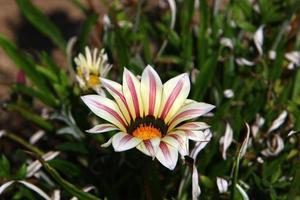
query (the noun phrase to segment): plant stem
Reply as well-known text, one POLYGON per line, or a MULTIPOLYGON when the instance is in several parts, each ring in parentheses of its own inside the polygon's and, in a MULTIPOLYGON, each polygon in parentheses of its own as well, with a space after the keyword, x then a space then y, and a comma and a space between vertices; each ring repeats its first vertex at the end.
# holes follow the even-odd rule
POLYGON ((45 153, 36 147, 32 145, 17 135, 13 133, 9 132, 10 133, 5 134, 5 136, 14 141, 18 143, 24 147, 40 156, 45 155, 43 154, 45 153))

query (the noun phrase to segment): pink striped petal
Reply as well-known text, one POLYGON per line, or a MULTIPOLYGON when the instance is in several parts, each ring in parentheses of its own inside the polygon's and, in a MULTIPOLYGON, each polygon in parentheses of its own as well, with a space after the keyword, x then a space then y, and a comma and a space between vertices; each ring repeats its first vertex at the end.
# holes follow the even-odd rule
POLYGON ((190 83, 188 75, 186 73, 175 77, 166 82, 163 86, 162 100, 160 108, 160 118, 164 119, 164 120, 167 124, 171 118, 180 108, 184 103, 185 102, 190 90, 190 83))
POLYGON ((214 105, 198 102, 193 102, 195 103, 191 103, 184 105, 186 106, 181 107, 179 111, 173 116, 169 123, 169 126, 168 131, 171 131, 175 126, 184 121, 198 117, 207 113, 212 110, 215 106, 212 106, 214 105))
MULTIPOLYGON (((185 133, 190 140, 197 141, 206 141, 208 137, 207 134, 207 130, 210 130, 208 129, 207 129, 203 131, 195 130, 184 130, 185 133)), ((209 139, 210 141, 210 136, 209 139)))
POLYGON ((115 134, 112 138, 112 144, 114 148, 114 150, 118 152, 123 151, 125 151, 135 147, 140 143, 142 142, 142 140, 138 138, 132 136, 132 135, 125 133, 120 132, 120 133, 115 134))
POLYGON ((117 104, 113 101, 105 97, 104 97, 97 95, 87 95, 81 97, 84 103, 89 107, 92 112, 101 118, 115 125, 121 130, 125 132, 127 124, 117 104))
POLYGON ((142 74, 141 83, 141 94, 144 108, 145 116, 150 115, 157 117, 159 111, 162 93, 162 83, 159 76, 155 70, 149 65, 144 69, 144 70, 142 74))
POLYGON ((148 140, 145 140, 138 145, 137 148, 138 149, 145 154, 152 157, 153 158, 155 158, 156 153, 158 149, 161 139, 158 137, 153 138, 148 140))
POLYGON ((176 148, 169 144, 163 141, 161 141, 157 152, 156 155, 156 157, 160 163, 169 169, 172 170, 175 168, 178 158, 178 152, 177 148, 176 148))
POLYGON ((211 127, 207 124, 203 122, 190 122, 186 123, 178 127, 175 128, 178 130, 202 130, 210 128, 211 127))
POLYGON ((179 152, 182 156, 188 155, 189 153, 189 147, 188 138, 184 131, 175 131, 175 132, 169 133, 164 139, 165 142, 170 144, 172 144, 168 142, 170 142, 170 138, 175 139, 178 144, 178 148, 179 152))
POLYGON ((140 82, 137 78, 137 77, 132 74, 129 70, 125 68, 123 74, 123 94, 129 107, 130 113, 133 119, 133 120, 137 117, 142 117, 143 115, 143 105, 141 96, 140 91, 141 89, 140 82))
POLYGON ((118 83, 104 78, 100 78, 102 84, 105 88, 112 96, 115 99, 127 122, 130 123, 130 116, 129 111, 130 113, 129 107, 123 94, 122 87, 123 86, 118 83))
POLYGON ((88 130, 86 130, 86 132, 91 133, 101 133, 110 131, 114 130, 118 130, 119 129, 115 126, 111 124, 107 124, 109 123, 105 124, 101 124, 97 125, 92 128, 88 130))

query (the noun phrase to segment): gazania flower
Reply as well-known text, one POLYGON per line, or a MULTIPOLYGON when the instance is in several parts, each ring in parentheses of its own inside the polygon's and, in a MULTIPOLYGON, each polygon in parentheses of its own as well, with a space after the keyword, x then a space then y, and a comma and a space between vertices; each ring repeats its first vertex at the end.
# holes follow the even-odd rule
POLYGON ((100 53, 97 48, 93 49, 93 54, 87 46, 85 49, 85 56, 80 53, 74 60, 77 66, 76 71, 76 78, 79 84, 79 85, 83 90, 94 89, 98 94, 102 94, 103 90, 101 88, 100 79, 98 78, 102 77, 106 77, 108 73, 112 66, 108 63, 108 61, 107 54, 103 51, 105 50, 101 48, 100 53))
POLYGON ((110 93, 114 100, 98 95, 87 95, 82 97, 83 101, 91 110, 95 114, 110 123, 98 125, 87 131, 93 133, 100 133, 115 130, 120 131, 112 137, 104 146, 113 145, 115 151, 124 151, 135 147, 145 154, 157 159, 166 167, 172 170, 176 165, 178 158, 178 152, 182 155, 188 155, 188 139, 196 141, 205 141, 205 135, 204 130, 209 128, 208 124, 201 122, 184 122, 207 113, 215 107, 213 105, 202 103, 187 99, 190 89, 190 82, 187 74, 182 74, 171 79, 163 85, 157 73, 149 64, 144 70, 140 80, 128 70, 124 69, 122 86, 121 84, 102 78, 101 81, 106 90, 110 93))

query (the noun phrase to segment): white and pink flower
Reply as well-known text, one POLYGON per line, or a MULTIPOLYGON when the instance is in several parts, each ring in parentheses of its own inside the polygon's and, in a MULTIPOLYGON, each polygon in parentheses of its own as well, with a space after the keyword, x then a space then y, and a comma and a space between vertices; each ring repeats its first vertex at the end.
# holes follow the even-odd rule
POLYGON ((190 91, 190 81, 187 74, 182 74, 175 77, 163 84, 158 74, 149 64, 144 70, 140 80, 126 68, 124 69, 122 85, 113 81, 107 79, 101 78, 101 83, 112 96, 114 100, 98 95, 87 95, 82 97, 83 101, 91 110, 95 114, 110 123, 107 123, 98 125, 87 131, 91 133, 101 133, 114 130, 119 131, 103 146, 113 145, 115 151, 124 151, 135 147, 145 154, 159 160, 163 165, 171 170, 175 168, 178 158, 178 152, 182 155, 188 155, 189 151, 188 146, 188 141, 193 140, 198 142, 204 140, 204 131, 210 127, 204 122, 183 122, 191 119, 196 118, 205 114, 212 110, 215 106, 208 104, 194 101, 187 98, 190 91))

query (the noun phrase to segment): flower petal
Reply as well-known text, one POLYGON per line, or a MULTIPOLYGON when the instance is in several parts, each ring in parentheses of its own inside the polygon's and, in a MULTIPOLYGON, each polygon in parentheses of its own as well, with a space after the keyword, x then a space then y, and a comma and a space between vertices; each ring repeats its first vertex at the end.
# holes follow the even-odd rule
MULTIPOLYGON (((169 140, 170 141, 169 137, 170 137, 176 140, 178 144, 178 150, 181 155, 184 156, 189 154, 189 147, 188 138, 184 131, 176 131, 171 133, 169 133, 165 138, 164 140, 167 144, 169 140)), ((173 146, 175 146, 171 144, 173 143, 168 143, 173 146)))
POLYGON ((97 125, 92 128, 88 130, 86 130, 86 132, 91 133, 101 133, 110 131, 114 130, 118 130, 119 129, 115 126, 111 124, 105 123, 107 124, 101 124, 97 125))
POLYGON ((162 93, 162 83, 159 76, 155 70, 149 65, 144 69, 144 70, 142 74, 141 83, 141 94, 144 108, 145 116, 150 115, 157 117, 159 113, 158 114, 159 111, 162 93))
POLYGON ((231 144, 233 139, 233 131, 229 123, 227 123, 226 126, 226 128, 224 136, 222 136, 220 140, 220 144, 222 147, 222 156, 225 161, 227 159, 226 154, 227 150, 231 144))
POLYGON ((178 158, 178 152, 177 148, 176 148, 169 144, 163 141, 161 141, 157 152, 156 155, 156 157, 160 163, 169 169, 172 170, 175 168, 178 158))
POLYGON ((186 123, 178 127, 175 128, 178 130, 202 130, 210 128, 211 127, 207 124, 203 122, 190 122, 186 123))
POLYGON ((121 151, 125 151, 135 147, 140 143, 142 142, 142 140, 126 133, 123 133, 122 132, 115 134, 112 138, 112 144, 115 150, 115 151, 119 152, 121 151))
POLYGON ((143 116, 143 105, 141 95, 140 93, 141 89, 140 82, 137 78, 137 77, 132 74, 129 70, 125 68, 124 70, 123 77, 123 93, 127 103, 129 107, 130 113, 133 119, 143 116))
POLYGON ((186 100, 190 90, 190 83, 188 75, 186 73, 175 77, 166 82, 163 86, 162 100, 160 108, 160 118, 164 119, 165 123, 168 123, 170 119, 180 108, 184 103, 186 100))
POLYGON ((196 143, 190 155, 194 160, 195 160, 200 151, 206 146, 211 139, 212 135, 211 131, 208 129, 206 129, 203 133, 203 139, 196 143))
POLYGON ((101 118, 117 126, 120 130, 125 131, 126 131, 126 127, 127 125, 125 120, 123 116, 116 103, 108 98, 97 95, 87 95, 81 97, 85 104, 90 108, 92 112, 101 118))
POLYGON ((153 138, 148 140, 145 140, 138 145, 137 148, 138 149, 145 154, 152 157, 153 158, 155 158, 156 153, 158 149, 161 139, 158 137, 153 138))
POLYGON ((100 78, 102 84, 105 88, 112 96, 114 98, 123 114, 123 115, 128 123, 130 123, 130 120, 129 107, 123 94, 122 87, 123 86, 118 83, 104 78, 100 78))
POLYGON ((184 121, 198 117, 207 113, 212 110, 215 106, 213 106, 213 105, 200 102, 194 102, 185 105, 182 107, 180 109, 171 119, 169 123, 169 126, 168 131, 171 131, 175 126, 184 121))

